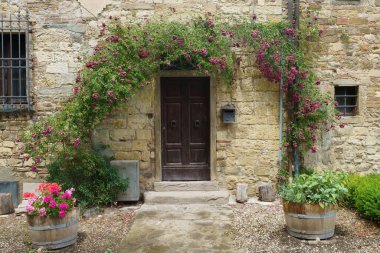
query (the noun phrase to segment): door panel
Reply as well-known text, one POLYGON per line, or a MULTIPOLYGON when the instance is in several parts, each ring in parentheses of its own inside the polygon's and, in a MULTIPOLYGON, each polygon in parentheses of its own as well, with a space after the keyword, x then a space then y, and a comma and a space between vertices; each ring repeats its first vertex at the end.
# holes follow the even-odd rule
POLYGON ((163 180, 210 180, 210 135, 209 104, 210 100, 209 91, 209 78, 185 77, 176 78, 161 78, 162 130, 162 172, 163 180))
POLYGON ((181 107, 182 107, 181 103, 167 103, 165 108, 167 113, 166 122, 166 129, 167 133, 166 137, 166 143, 170 145, 175 145, 173 144, 182 145, 182 138, 181 134, 182 132, 181 107))

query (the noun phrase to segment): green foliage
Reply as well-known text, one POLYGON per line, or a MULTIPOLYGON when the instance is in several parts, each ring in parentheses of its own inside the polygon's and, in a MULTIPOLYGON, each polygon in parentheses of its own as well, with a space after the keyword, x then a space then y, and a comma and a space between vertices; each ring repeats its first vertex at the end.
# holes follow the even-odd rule
POLYGON ((285 145, 304 150, 310 149, 316 141, 317 131, 331 129, 331 123, 335 116, 331 97, 322 92, 316 84, 312 61, 316 55, 309 52, 317 48, 310 45, 318 44, 320 31, 314 17, 309 15, 297 32, 288 21, 273 23, 259 23, 254 20, 213 21, 210 16, 205 19, 197 19, 187 22, 178 22, 163 20, 153 20, 138 22, 134 20, 123 21, 113 17, 107 24, 103 23, 99 43, 95 46, 93 55, 89 56, 84 68, 79 72, 73 87, 73 95, 61 112, 37 122, 23 133, 21 140, 25 145, 25 152, 34 159, 38 157, 35 167, 42 162, 54 161, 55 155, 63 150, 70 155, 80 143, 86 143, 93 129, 106 119, 113 108, 124 104, 138 91, 151 84, 158 71, 165 69, 192 69, 200 75, 218 74, 226 84, 232 84, 235 80, 241 59, 234 54, 236 48, 247 47, 254 50, 258 68, 267 79, 282 84, 281 89, 292 92, 285 104, 293 108, 298 108, 286 132, 285 145))
POLYGON ((53 182, 57 182, 64 187, 74 187, 76 190, 76 196, 80 206, 84 207, 104 205, 113 201, 116 199, 118 192, 127 190, 128 182, 120 178, 116 168, 110 166, 104 159, 94 152, 78 149, 72 157, 68 158, 64 155, 59 155, 57 160, 47 166, 49 173, 48 181, 53 182))
POLYGON ((365 216, 378 222, 380 222, 380 174, 371 174, 363 176, 356 174, 350 174, 347 178, 346 182, 346 186, 349 193, 346 199, 346 203, 351 207, 355 208, 361 213, 365 215, 365 216))
POLYGON ((310 204, 319 203, 322 208, 330 204, 338 204, 338 201, 342 199, 346 195, 348 191, 344 184, 344 181, 346 177, 346 174, 340 172, 326 171, 322 172, 315 172, 311 174, 302 174, 298 177, 290 184, 283 186, 280 190, 280 194, 283 199, 287 201, 304 204, 306 203, 310 204))

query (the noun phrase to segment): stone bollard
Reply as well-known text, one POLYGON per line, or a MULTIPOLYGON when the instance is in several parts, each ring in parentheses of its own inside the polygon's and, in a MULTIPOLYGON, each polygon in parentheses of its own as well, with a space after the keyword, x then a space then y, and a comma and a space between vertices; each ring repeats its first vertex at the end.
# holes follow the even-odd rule
POLYGON ((12 213, 14 212, 14 208, 12 200, 12 194, 10 193, 0 193, 0 215, 12 213))
POLYGON ((275 201, 275 192, 273 187, 272 184, 267 183, 263 183, 265 184, 261 184, 258 188, 259 192, 259 200, 262 201, 267 202, 271 202, 275 201))
POLYGON ((247 201, 248 199, 247 191, 248 185, 244 183, 238 183, 236 186, 236 201, 240 203, 243 203, 247 201))

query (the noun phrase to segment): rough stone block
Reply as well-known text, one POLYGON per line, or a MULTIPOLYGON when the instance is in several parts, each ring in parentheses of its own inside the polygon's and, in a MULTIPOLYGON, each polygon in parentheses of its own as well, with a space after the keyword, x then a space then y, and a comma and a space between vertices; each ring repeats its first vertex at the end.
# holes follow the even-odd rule
POLYGON ((336 23, 338 25, 347 25, 349 23, 349 19, 347 18, 337 18, 336 23))
POLYGON ((12 200, 13 206, 17 206, 18 204, 18 192, 19 194, 18 187, 18 181, 0 181, 0 193, 10 193, 12 197, 12 200))
POLYGON ((242 203, 246 202, 248 199, 247 191, 248 187, 248 185, 244 183, 238 183, 236 186, 236 201, 242 203))
POLYGON ((177 181, 179 182, 173 181, 164 181, 162 182, 156 182, 154 183, 154 187, 155 191, 161 192, 174 191, 215 191, 219 190, 218 184, 216 182, 206 181, 177 181))
POLYGON ((173 191, 169 192, 144 192, 144 202, 147 204, 205 204, 207 203, 213 205, 223 205, 228 203, 229 195, 229 191, 173 191))
POLYGON ((114 129, 110 131, 110 139, 114 141, 124 141, 131 140, 135 138, 135 130, 119 129, 114 129))
POLYGON ((119 193, 117 200, 120 201, 138 201, 140 197, 139 182, 139 161, 135 160, 113 160, 115 161, 111 161, 111 165, 117 168, 118 168, 119 176, 124 179, 128 179, 129 181, 129 185, 127 190, 128 191, 119 193))
POLYGON ((137 135, 137 139, 140 140, 151 140, 152 138, 152 134, 151 130, 138 130, 136 131, 137 135))
POLYGON ((137 151, 126 152, 120 151, 115 153, 115 158, 118 160, 140 160, 141 158, 141 152, 137 151))
POLYGON ((23 185, 23 189, 22 193, 24 194, 26 192, 30 192, 37 193, 37 189, 39 188, 40 183, 34 183, 24 182, 23 185))
POLYGON ((363 25, 368 23, 368 20, 363 18, 356 17, 352 17, 349 19, 349 23, 352 25, 363 25))
POLYGON ((275 201, 275 194, 274 189, 272 185, 273 184, 266 183, 258 186, 259 194, 259 199, 262 201, 268 202, 272 202, 275 201))
POLYGON ((4 147, 0 147, 0 154, 4 156, 7 156, 12 155, 12 151, 11 148, 4 147))
POLYGON ((136 140, 132 142, 132 150, 144 151, 147 150, 148 144, 149 143, 145 140, 136 140))
POLYGON ((8 193, 0 193, 0 215, 7 214, 14 212, 14 206, 12 200, 12 194, 8 193))
POLYGON ((55 62, 57 63, 52 63, 48 65, 47 66, 46 72, 48 73, 55 74, 67 74, 68 72, 68 63, 66 62, 55 62))
POLYGON ((6 147, 11 148, 15 147, 15 143, 11 141, 3 141, 3 146, 6 147))

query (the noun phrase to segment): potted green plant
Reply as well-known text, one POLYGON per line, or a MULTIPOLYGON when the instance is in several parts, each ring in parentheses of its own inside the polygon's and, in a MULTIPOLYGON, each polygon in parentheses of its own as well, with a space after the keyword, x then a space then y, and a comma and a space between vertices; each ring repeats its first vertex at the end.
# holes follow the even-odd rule
POLYGON ((79 210, 75 207, 76 203, 76 199, 72 195, 75 190, 72 188, 65 191, 56 183, 41 183, 37 191, 41 193, 37 195, 28 192, 24 193, 24 199, 28 199, 28 205, 26 206, 27 214, 27 218, 29 233, 32 239, 33 247, 38 248, 59 249, 71 245, 75 243, 77 239, 79 216, 79 210))
POLYGON ((314 172, 310 174, 303 174, 299 176, 291 183, 286 184, 280 188, 280 194, 283 202, 283 206, 286 223, 286 227, 289 234, 295 237, 305 239, 326 239, 334 236, 337 209, 339 200, 348 192, 344 184, 344 180, 345 174, 343 173, 328 171, 322 172, 314 172))

